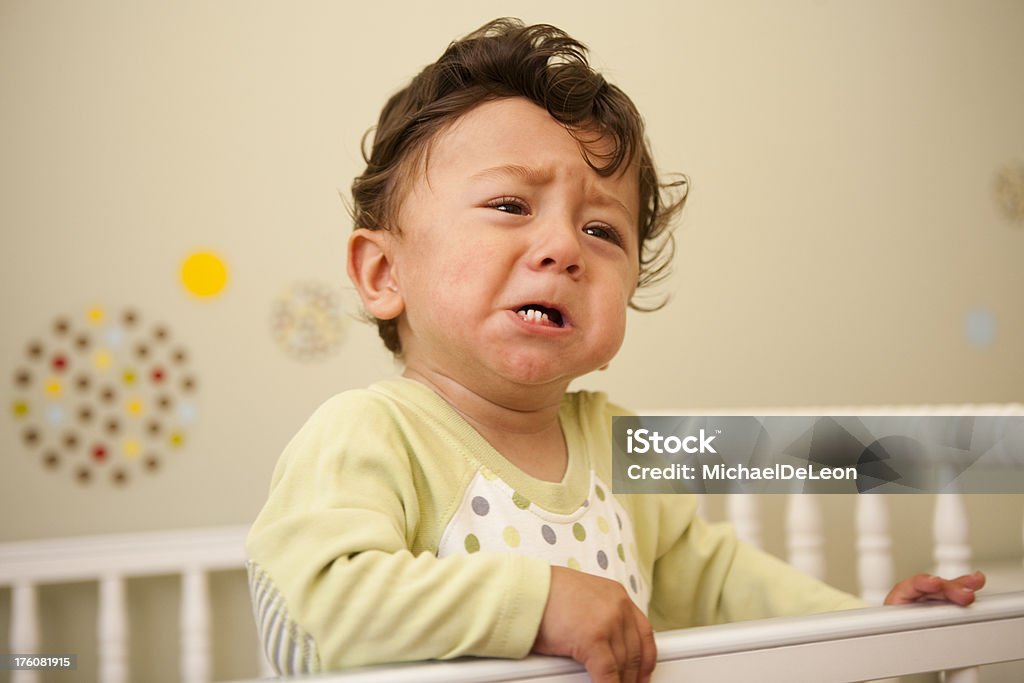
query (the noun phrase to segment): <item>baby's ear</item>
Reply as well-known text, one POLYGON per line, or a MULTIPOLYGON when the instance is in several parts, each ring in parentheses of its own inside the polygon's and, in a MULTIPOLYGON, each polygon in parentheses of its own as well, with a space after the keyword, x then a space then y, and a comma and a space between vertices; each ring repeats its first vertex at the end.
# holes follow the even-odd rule
POLYGON ((385 230, 356 229, 350 237, 348 247, 347 271, 361 298, 364 307, 369 314, 380 320, 390 320, 398 317, 404 310, 404 302, 394 277, 391 255, 393 236, 385 230))

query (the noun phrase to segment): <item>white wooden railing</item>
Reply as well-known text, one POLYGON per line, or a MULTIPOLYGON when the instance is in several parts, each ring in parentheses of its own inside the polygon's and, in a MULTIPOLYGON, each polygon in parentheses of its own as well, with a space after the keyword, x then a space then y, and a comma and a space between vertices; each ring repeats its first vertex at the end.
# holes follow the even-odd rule
MULTIPOLYGON (((925 604, 855 610, 797 617, 762 620, 657 634, 658 662, 652 682, 757 680, 761 683, 841 683, 944 670, 947 683, 970 679, 971 666, 1024 659, 1024 592, 979 597, 973 606, 964 609, 953 605, 925 604)), ((562 659, 535 656, 519 661, 474 659, 369 668, 317 677, 317 683, 488 683, 522 681, 534 683, 585 683, 590 680, 577 663, 562 659)))
MULTIPOLYGON (((205 683, 211 679, 210 599, 207 572, 244 567, 243 541, 248 527, 239 526, 168 532, 154 532, 0 544, 0 586, 12 587, 9 652, 39 653, 37 586, 88 580, 99 582, 100 595, 98 620, 99 680, 105 683, 127 682, 129 646, 125 581, 134 577, 175 574, 181 576, 181 677, 189 683, 205 683)), ((881 609, 695 629, 682 634, 662 634, 659 649, 666 662, 686 662, 661 666, 660 680, 673 680, 668 672, 701 672, 738 660, 759 668, 783 653, 795 654, 811 644, 818 657, 842 647, 874 643, 883 636, 892 640, 888 649, 897 654, 925 643, 937 657, 907 665, 893 660, 881 674, 875 668, 857 668, 850 678, 792 678, 779 680, 858 680, 888 675, 906 665, 920 671, 971 666, 1004 659, 1024 658, 1024 592, 990 596, 982 593, 977 606, 966 610, 933 606, 916 609, 881 609), (939 628, 970 636, 971 655, 949 658, 950 653, 965 649, 935 645, 939 628), (1017 657, 1005 656, 1006 650, 993 644, 1009 637, 1017 657), (979 642, 996 648, 991 652, 975 648, 979 642), (905 641, 914 647, 895 646, 905 641)), ((891 541, 885 531, 885 496, 857 496, 861 576, 870 578, 860 591, 866 598, 880 600, 892 583, 891 541)), ((790 532, 790 559, 806 571, 817 574, 823 570, 819 524, 794 525, 790 532), (793 540, 800 532, 811 539, 793 540)), ((521 680, 523 676, 551 676, 576 671, 563 663, 541 660, 523 665, 516 678, 460 678, 456 680, 521 680)), ((969 559, 969 553, 944 546, 936 542, 936 562, 969 559)), ((936 515, 962 514, 962 506, 949 504, 948 496, 938 496, 936 515)), ((804 501, 814 496, 790 496, 790 521, 803 516, 804 501)), ((39 679, 36 671, 14 671, 11 683, 33 683, 39 679)), ((269 672, 255 642, 252 653, 265 675, 269 672)), ((464 668, 471 674, 484 665, 478 662, 464 668)), ((575 674, 559 681, 584 680, 575 674)), ((245 612, 234 617, 247 620, 253 617, 245 612)), ((448 669, 424 669, 433 675, 448 669)), ((965 673, 957 681, 975 680, 965 673)), ((947 528, 948 524, 936 524, 937 532, 947 528)), ((876 654, 856 658, 877 660, 876 654)), ((959 566, 946 574, 963 573, 959 566)), ((754 496, 743 503, 754 505, 754 496)))
MULTIPOLYGON (((132 578, 161 575, 180 575, 182 583, 180 614, 181 643, 180 662, 182 679, 191 683, 205 683, 211 679, 209 571, 244 569, 244 540, 248 526, 226 527, 81 537, 76 538, 19 542, 0 544, 0 586, 10 586, 12 590, 9 653, 39 653, 40 638, 37 605, 37 586, 95 580, 99 585, 99 612, 97 622, 99 657, 99 680, 103 683, 125 683, 130 679, 128 671, 129 649, 128 608, 125 597, 125 581, 132 578)), ((17 670, 12 672, 12 683, 35 683, 40 679, 37 671, 17 670)), ((264 662, 253 642, 253 659, 264 662)), ((251 613, 236 617, 252 619, 251 613)))
MULTIPOLYGON (((207 683, 211 678, 211 653, 209 571, 243 569, 245 526, 17 542, 0 544, 0 587, 11 587, 11 606, 8 653, 38 653, 40 641, 37 590, 41 585, 89 581, 98 582, 100 599, 97 626, 100 682, 123 683, 129 679, 129 635, 125 583, 130 578, 159 575, 180 575, 182 583, 180 614, 181 641, 180 666, 182 679, 190 683, 207 683)), ((912 630, 928 631, 921 638, 936 636, 940 621, 957 616, 956 628, 965 628, 988 647, 988 629, 1017 634, 1018 653, 1024 653, 1024 639, 1018 633, 1020 612, 1011 617, 999 616, 1020 608, 1022 597, 984 599, 977 609, 957 611, 930 607, 922 611, 866 611, 858 629, 877 629, 871 633, 861 630, 855 638, 849 633, 848 615, 834 615, 838 622, 828 621, 825 616, 801 618, 813 621, 777 621, 772 628, 775 645, 756 646, 748 639, 759 627, 747 624, 688 632, 685 648, 675 636, 663 635, 663 653, 686 652, 687 668, 707 658, 753 656, 753 650, 806 647, 812 642, 782 642, 805 627, 799 624, 839 625, 826 642, 849 648, 867 638, 903 639, 912 630), (697 632, 712 634, 706 638, 729 640, 736 651, 694 650, 697 632)), ((893 583, 893 548, 886 495, 850 496, 856 506, 856 542, 861 596, 870 603, 879 604, 893 583)), ((934 572, 953 577, 973 569, 963 499, 955 493, 935 496, 933 535, 934 572)), ((786 558, 805 572, 824 579, 824 531, 817 496, 800 494, 787 496, 786 558)), ((1024 406, 944 406, 915 409, 888 407, 874 409, 846 408, 731 412, 749 415, 782 414, 857 414, 1024 415, 1024 406)), ((727 495, 726 516, 733 521, 741 538, 761 546, 761 514, 757 496, 727 495)), ((982 653, 971 661, 948 662, 943 648, 917 672, 997 661, 982 653)), ((40 679, 36 671, 13 671, 11 683, 34 683, 40 679)), ((252 654, 264 673, 269 670, 254 641, 252 654)), ((576 669, 557 669, 568 673, 564 681, 578 680, 576 669)), ((1012 573, 1024 576, 1019 558, 1012 573)), ((813 649, 825 652, 834 645, 817 644, 813 649)), ((544 662, 540 667, 567 666, 563 663, 544 662)), ((252 620, 248 612, 233 618, 252 620)), ((871 672, 862 678, 892 674, 871 672)), ((674 671, 674 665, 661 667, 663 671, 674 671)), ((527 672, 534 664, 520 663, 527 672)), ((972 680, 966 672, 958 680, 972 680)))

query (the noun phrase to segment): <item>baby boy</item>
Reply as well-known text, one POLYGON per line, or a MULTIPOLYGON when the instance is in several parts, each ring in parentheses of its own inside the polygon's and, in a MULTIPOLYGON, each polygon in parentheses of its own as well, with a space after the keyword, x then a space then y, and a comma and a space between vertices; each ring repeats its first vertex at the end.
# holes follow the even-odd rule
MULTIPOLYGON (((258 624, 269 659, 284 673, 328 670, 373 663, 474 656, 519 657, 535 652, 571 657, 582 663, 595 681, 647 681, 656 661, 653 630, 862 606, 860 602, 737 540, 728 525, 709 525, 697 517, 691 496, 613 495, 610 485, 610 417, 622 412, 598 393, 566 391, 571 380, 609 364, 624 339, 627 309, 640 287, 659 275, 670 255, 667 224, 683 202, 679 185, 659 183, 636 108, 626 96, 589 67, 584 46, 552 26, 494 20, 456 43, 385 104, 363 174, 353 183, 355 229, 349 241, 348 272, 384 342, 404 363, 403 377, 335 396, 319 408, 286 448, 275 471, 270 496, 248 538, 250 580, 258 624)), ((932 597, 968 604, 985 579, 978 574, 950 581, 922 575, 896 585, 889 603, 932 597)))

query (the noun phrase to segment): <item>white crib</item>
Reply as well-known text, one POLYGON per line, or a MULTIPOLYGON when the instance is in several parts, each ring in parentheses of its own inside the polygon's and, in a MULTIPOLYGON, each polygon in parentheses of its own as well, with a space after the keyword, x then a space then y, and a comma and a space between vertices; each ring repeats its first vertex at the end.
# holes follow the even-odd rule
MULTIPOLYGON (((851 681, 946 669, 957 670, 946 680, 975 681, 977 665, 1024 658, 1024 568, 1021 561, 1021 514, 1017 511, 1013 538, 1006 538, 1006 548, 1014 549, 1000 566, 985 566, 993 580, 972 609, 919 605, 717 626, 659 635, 659 664, 655 680, 729 680, 748 672, 764 681, 851 681)), ((131 659, 131 646, 148 638, 130 628, 127 582, 141 576, 180 576, 180 639, 165 646, 178 649, 176 674, 161 679, 199 683, 270 675, 258 648, 248 604, 221 620, 243 633, 251 654, 247 665, 214 675, 212 616, 218 595, 210 596, 210 576, 217 572, 231 572, 233 581, 244 583, 244 526, 19 542, 0 544, 0 588, 9 587, 8 653, 42 653, 39 593, 49 585, 91 581, 98 585, 95 639, 96 658, 80 656, 81 664, 94 660, 96 672, 81 670, 72 677, 27 670, 5 672, 13 683, 53 680, 97 680, 103 683, 121 683, 148 675, 145 661, 131 659)), ((735 495, 711 497, 702 503, 709 518, 729 517, 743 538, 783 556, 808 573, 826 579, 824 517, 819 496, 803 495, 765 497, 735 495), (784 540, 775 549, 762 538, 777 527, 785 527, 784 540)), ((572 662, 535 657, 521 662, 481 660, 384 668, 329 676, 323 681, 582 681, 587 679, 572 662)), ((889 496, 842 496, 851 516, 859 585, 839 585, 878 605, 894 581, 893 565, 904 539, 891 536, 889 496)), ((934 495, 932 561, 917 562, 917 570, 955 576, 973 569, 967 512, 961 495, 934 495)), ((936 407, 919 411, 934 414, 1024 414, 1020 406, 936 407)), ((1017 672, 983 680, 1024 680, 1024 665, 1017 672)), ((908 409, 878 408, 870 414, 909 413, 908 409)), ((830 409, 830 414, 868 414, 868 410, 830 409)), ((1006 496, 1006 500, 1018 506, 1024 496, 1006 496)), ((792 413, 825 414, 820 408, 792 413)), ((76 646, 76 654, 83 654, 88 646, 76 646)))

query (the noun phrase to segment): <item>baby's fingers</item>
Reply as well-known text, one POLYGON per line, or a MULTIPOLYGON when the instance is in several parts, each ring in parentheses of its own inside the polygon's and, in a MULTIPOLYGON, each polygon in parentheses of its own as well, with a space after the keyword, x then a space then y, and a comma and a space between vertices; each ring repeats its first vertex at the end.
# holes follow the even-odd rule
MULTIPOLYGON (((622 683, 637 683, 643 663, 643 644, 637 627, 632 620, 631 612, 623 625, 623 637, 625 648, 622 659, 620 659, 622 683)), ((635 608, 631 603, 628 607, 630 612, 635 608)))
POLYGON ((986 578, 982 572, 977 571, 972 574, 961 576, 948 581, 943 581, 942 591, 937 597, 964 606, 971 604, 975 598, 975 592, 984 586, 986 578))
POLYGON ((900 582, 894 587, 885 600, 885 604, 890 605, 907 604, 922 600, 942 600, 965 606, 973 602, 975 598, 974 592, 982 587, 985 582, 985 577, 980 571, 973 574, 962 576, 952 580, 945 580, 940 577, 926 574, 920 574, 900 582))
POLYGON ((581 662, 584 666, 593 683, 620 683, 619 670, 619 660, 610 644, 605 644, 594 647, 581 662))
MULTIPOLYGON (((657 659, 657 649, 653 629, 645 616, 640 613, 638 628, 642 651, 642 655, 640 667, 639 678, 640 683, 648 683, 655 666, 657 659)), ((639 613, 639 609, 635 610, 639 613)))

